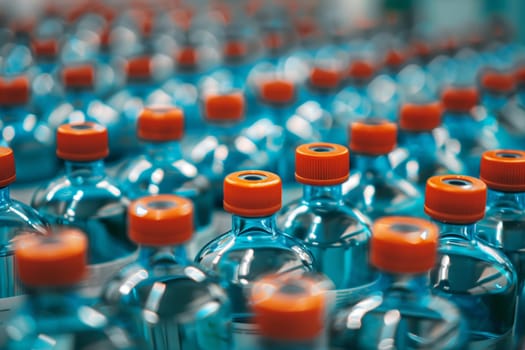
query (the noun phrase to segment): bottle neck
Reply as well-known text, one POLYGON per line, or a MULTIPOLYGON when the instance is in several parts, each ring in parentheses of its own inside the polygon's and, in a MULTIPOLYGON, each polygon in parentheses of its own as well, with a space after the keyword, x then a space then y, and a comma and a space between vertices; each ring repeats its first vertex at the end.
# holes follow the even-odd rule
POLYGON ((400 140, 403 147, 409 150, 411 154, 417 155, 421 154, 427 157, 435 152, 429 153, 430 150, 436 150, 436 143, 433 135, 431 130, 429 131, 404 131, 400 133, 400 140))
POLYGON ((147 154, 152 158, 159 161, 172 161, 182 159, 182 152, 179 140, 174 140, 172 141, 160 142, 156 142, 148 141, 145 146, 147 154))
POLYGON ((428 273, 414 274, 390 273, 392 272, 380 271, 379 283, 382 290, 387 291, 398 291, 407 292, 419 295, 425 295, 430 293, 430 284, 429 277, 428 273))
POLYGON ((265 232, 271 235, 275 235, 277 231, 276 228, 275 215, 268 216, 262 217, 249 217, 234 215, 232 215, 232 230, 233 234, 238 235, 250 234, 255 231, 260 232, 265 232))
POLYGON ((318 186, 303 184, 303 196, 302 201, 308 205, 318 205, 322 203, 323 206, 330 205, 339 206, 343 204, 342 184, 332 185, 334 186, 318 186))
POLYGON ((497 206, 500 207, 504 207, 525 211, 525 192, 504 192, 495 190, 489 188, 487 192, 487 207, 493 207, 497 206))
POLYGON ((391 172, 392 168, 387 154, 377 155, 369 155, 360 153, 356 153, 354 159, 355 167, 358 171, 365 172, 371 172, 377 175, 385 175, 391 172))
POLYGON ((469 241, 473 241, 475 236, 476 227, 476 223, 464 224, 458 224, 441 222, 436 220, 431 220, 437 224, 440 230, 440 238, 458 238, 463 239, 469 241))
POLYGON ((4 187, 0 188, 0 208, 3 208, 10 205, 11 201, 9 185, 4 187))
POLYGON ((209 122, 209 135, 214 135, 218 137, 233 137, 239 134, 238 126, 240 122, 236 121, 220 122, 212 121, 214 122, 209 122))
POLYGON ((139 253, 138 261, 148 266, 161 264, 176 265, 180 265, 184 266, 190 263, 187 256, 186 248, 182 245, 153 246, 145 245, 139 245, 139 253))
POLYGON ((77 183, 81 183, 93 181, 97 181, 104 177, 105 177, 105 168, 103 160, 99 160, 82 162, 70 161, 65 161, 65 169, 66 175, 72 182, 77 183))
POLYGON ((75 314, 78 307, 82 306, 80 302, 80 298, 78 294, 78 285, 69 285, 71 286, 53 287, 25 287, 28 297, 28 302, 31 306, 31 309, 37 314, 47 315, 52 314, 57 316, 67 314, 75 314))

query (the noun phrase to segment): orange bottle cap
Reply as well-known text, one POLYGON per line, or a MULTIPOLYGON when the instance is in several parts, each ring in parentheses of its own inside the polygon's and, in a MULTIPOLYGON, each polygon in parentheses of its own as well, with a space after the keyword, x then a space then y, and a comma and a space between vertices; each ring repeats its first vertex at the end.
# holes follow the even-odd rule
POLYGON ((487 71, 482 75, 481 80, 481 84, 483 88, 489 91, 497 92, 502 93, 507 93, 511 92, 515 89, 516 85, 515 77, 509 73, 504 73, 493 71, 487 71))
POLYGON ((99 36, 100 44, 102 47, 107 48, 111 45, 111 39, 112 41, 111 32, 111 28, 112 27, 108 26, 101 31, 99 36))
POLYGON ((341 184, 347 180, 349 175, 349 153, 347 148, 340 145, 328 143, 309 143, 297 147, 295 156, 296 166, 295 177, 298 182, 310 185, 325 186, 341 184))
POLYGON ((350 143, 349 148, 354 152, 373 155, 378 155, 387 154, 393 150, 394 150, 397 144, 397 128, 396 124, 383 119, 372 118, 354 122, 350 124, 350 143))
POLYGON ((75 123, 60 125, 57 131, 57 149, 56 153, 59 158, 71 161, 92 161, 105 158, 109 154, 108 143, 108 136, 106 127, 90 122, 75 123))
POLYGON ((460 175, 444 175, 440 176, 434 176, 428 179, 426 185, 424 210, 427 215, 438 221, 459 224, 468 224, 476 222, 484 217, 485 211, 487 189, 484 182, 473 177, 460 175))
POLYGON ((62 71, 62 76, 63 82, 66 87, 75 88, 89 88, 94 86, 95 76, 95 68, 91 65, 80 65, 76 66, 65 67, 62 71))
POLYGON ((14 155, 12 149, 7 147, 0 147, 0 187, 4 187, 8 186, 16 180, 16 171, 14 155))
POLYGON ((0 78, 0 105, 18 105, 25 104, 28 102, 30 94, 30 86, 28 78, 24 76, 16 78, 9 81, 4 79, 0 78))
POLYGON ((205 115, 207 120, 214 121, 238 121, 243 119, 244 117, 245 102, 244 97, 241 93, 231 93, 233 94, 217 95, 210 95, 205 98, 205 115))
POLYGON ((126 73, 128 78, 137 79, 150 79, 152 72, 152 62, 150 56, 143 56, 141 57, 136 57, 129 59, 126 63, 126 73))
POLYGON ((181 139, 184 133, 184 114, 181 109, 174 107, 148 107, 143 109, 140 114, 137 123, 138 137, 145 140, 152 141, 164 141, 177 140, 181 139))
POLYGON ((294 100, 295 94, 295 86, 292 81, 280 79, 276 79, 272 80, 265 81, 261 84, 260 89, 260 93, 263 100, 270 103, 281 104, 286 104, 290 103, 294 100))
POLYGON ((384 62, 387 66, 396 68, 401 66, 405 63, 406 59, 405 55, 400 51, 398 50, 389 50, 385 55, 385 57, 384 62))
POLYGON ((525 65, 516 69, 514 75, 516 82, 520 84, 525 84, 525 65))
POLYGON ((231 173, 224 180, 224 196, 223 205, 225 210, 239 216, 252 217, 260 217, 272 215, 281 209, 282 201, 282 185, 281 180, 278 175, 266 171, 250 170, 231 173))
POLYGON ((442 94, 441 99, 443 105, 445 109, 455 112, 467 112, 477 105, 479 101, 479 96, 477 88, 461 88, 449 87, 444 90, 442 94))
POLYGON ((83 233, 74 229, 68 229, 61 232, 44 236, 39 236, 31 234, 24 235, 17 240, 15 246, 15 260, 17 265, 19 278, 25 285, 37 287, 64 286, 73 285, 82 281, 86 275, 87 269, 87 239, 83 233))
POLYGON ((248 52, 248 48, 246 44, 244 42, 236 40, 232 40, 227 42, 226 41, 224 48, 224 55, 226 58, 233 59, 238 59, 246 56, 248 52))
POLYGON ((374 65, 370 62, 366 60, 359 59, 357 60, 353 60, 349 66, 348 75, 351 78, 361 80, 368 80, 372 78, 375 73, 375 69, 374 65))
POLYGON ((525 152, 517 150, 493 150, 484 152, 481 159, 480 170, 480 179, 487 184, 488 188, 506 192, 521 192, 525 191, 525 152))
POLYGON ((429 44, 422 41, 413 41, 411 45, 411 51, 412 51, 414 55, 421 57, 426 57, 430 56, 432 52, 432 48, 429 44))
POLYGON ((319 336, 323 330, 327 310, 325 290, 319 287, 319 282, 306 277, 284 278, 280 276, 267 276, 255 282, 251 292, 250 300, 259 332, 264 337, 277 340, 294 341, 310 340, 319 336))
POLYGON ((178 65, 182 67, 193 67, 197 66, 198 62, 198 56, 199 58, 198 51, 193 47, 184 47, 177 53, 176 60, 178 65))
POLYGON ((31 44, 32 50, 36 56, 41 57, 53 57, 57 56, 59 49, 58 41, 55 39, 41 39, 39 40, 33 40, 31 44))
POLYGON ((270 50, 275 51, 279 50, 284 47, 285 43, 285 39, 284 39, 282 34, 278 32, 269 32, 271 33, 267 33, 264 37, 264 44, 266 48, 270 50))
POLYGON ((154 195, 141 198, 131 203, 128 209, 129 219, 129 236, 132 241, 138 244, 153 246, 174 245, 184 243, 191 239, 193 231, 193 205, 190 200, 173 195, 154 195))
POLYGON ((334 69, 325 68, 317 67, 313 67, 310 73, 310 81, 311 85, 318 88, 327 89, 333 89, 338 87, 342 79, 341 74, 338 70, 334 69))
POLYGON ((443 112, 441 103, 435 101, 434 103, 416 104, 407 103, 402 105, 400 112, 399 123, 401 129, 409 131, 430 131, 440 126, 441 122, 442 112, 443 112))
POLYGON ((410 274, 419 273, 423 273, 433 268, 436 260, 439 237, 439 231, 436 225, 426 220, 412 217, 384 217, 375 221, 372 228, 372 234, 370 250, 370 256, 371 264, 381 270, 393 273, 405 273, 410 274))

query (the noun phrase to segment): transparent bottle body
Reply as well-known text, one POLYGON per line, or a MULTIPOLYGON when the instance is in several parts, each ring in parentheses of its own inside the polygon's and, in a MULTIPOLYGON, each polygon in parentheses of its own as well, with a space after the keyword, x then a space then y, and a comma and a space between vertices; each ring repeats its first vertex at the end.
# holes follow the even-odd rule
POLYGON ((440 245, 438 251, 438 260, 430 275, 431 283, 434 293, 453 302, 459 307, 466 318, 470 326, 468 349, 511 349, 514 335, 517 295, 518 287, 516 273, 510 262, 502 253, 489 247, 475 239, 476 225, 458 225, 439 223, 440 227, 440 245))
POLYGON ((190 155, 192 161, 197 165, 199 172, 211 181, 216 206, 222 207, 223 180, 226 175, 234 171, 258 169, 269 171, 275 171, 278 159, 282 151, 283 140, 281 128, 268 119, 261 119, 252 124, 248 123, 234 124, 230 123, 209 125, 204 137, 195 144, 190 155))
POLYGON ((336 305, 343 305, 358 299, 374 288, 377 277, 375 270, 369 264, 369 242, 371 234, 369 227, 370 220, 358 211, 345 205, 342 200, 341 185, 327 186, 319 186, 303 185, 303 198, 294 201, 283 207, 277 217, 277 224, 283 232, 302 241, 314 257, 316 271, 320 272, 327 276, 335 284, 336 305))
POLYGON ((300 241, 282 233, 276 229, 274 216, 266 217, 247 218, 234 215, 232 219, 232 230, 227 232, 210 242, 197 254, 195 261, 208 271, 218 276, 231 301, 232 309, 232 329, 234 349, 255 348, 257 343, 257 329, 252 319, 253 315, 248 304, 248 295, 250 287, 254 281, 263 276, 270 273, 283 274, 300 274, 314 270, 314 264, 312 256, 300 241))
POLYGON ((32 208, 10 197, 9 191, 9 187, 4 187, 0 189, 0 272, 0 328, 5 326, 6 321, 22 301, 23 297, 24 291, 17 277, 14 256, 14 242, 21 234, 30 233, 41 235, 46 235, 49 227, 47 222, 32 208))
POLYGON ((343 190, 344 202, 351 207, 357 209, 373 220, 382 216, 389 216, 393 215, 422 217, 424 215, 423 210, 423 197, 420 191, 411 183, 395 174, 386 155, 376 156, 370 156, 362 154, 355 154, 354 161, 356 169, 351 171, 349 179, 343 185, 343 190))
POLYGON ((104 165, 102 160, 90 162, 65 162, 66 169, 65 174, 38 188, 34 194, 31 205, 52 225, 79 228, 87 234, 88 240, 88 261, 90 265, 89 277, 83 284, 83 292, 88 296, 97 297, 102 287, 113 274, 135 257, 136 248, 129 240, 127 236, 127 208, 129 201, 124 195, 121 189, 115 184, 114 180, 105 174, 104 165))
POLYGON ((104 299, 109 308, 114 308, 121 318, 126 320, 128 327, 148 345, 148 349, 162 350, 175 349, 193 350, 216 349, 230 349, 231 344, 230 325, 231 321, 230 306, 227 296, 218 283, 195 265, 190 265, 186 258, 185 248, 178 246, 155 247, 141 246, 138 261, 126 266, 108 283, 104 293, 104 299))
POLYGON ((46 288, 42 290, 30 289, 27 300, 12 319, 8 322, 5 332, 7 336, 6 350, 25 350, 29 349, 50 350, 86 350, 90 349, 111 350, 136 350, 143 349, 118 321, 110 318, 89 306, 75 291, 71 290, 46 288))
POLYGON ((336 310, 330 325, 329 337, 331 349, 338 350, 348 349, 365 350, 374 350, 384 348, 393 348, 401 350, 423 349, 428 350, 455 350, 466 349, 467 333, 468 327, 459 310, 453 303, 443 298, 431 294, 427 274, 417 275, 388 273, 384 272, 380 275, 378 289, 356 303, 336 310))
POLYGON ((0 118, 2 122, 2 136, 8 147, 12 148, 15 155, 15 162, 17 177, 17 183, 26 183, 41 180, 52 177, 56 173, 58 166, 56 159, 55 152, 54 136, 51 129, 34 114, 30 112, 27 106, 0 106, 0 118))

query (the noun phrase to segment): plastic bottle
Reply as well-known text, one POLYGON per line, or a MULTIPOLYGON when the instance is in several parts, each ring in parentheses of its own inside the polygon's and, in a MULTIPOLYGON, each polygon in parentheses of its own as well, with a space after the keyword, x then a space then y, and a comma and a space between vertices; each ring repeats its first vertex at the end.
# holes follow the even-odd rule
POLYGON ((270 171, 276 169, 278 158, 281 154, 283 138, 281 129, 269 119, 261 119, 255 123, 243 122, 245 115, 245 102, 244 97, 239 91, 226 94, 212 94, 205 96, 203 114, 208 125, 203 137, 193 147, 191 151, 191 159, 197 164, 200 173, 207 177, 211 181, 216 205, 222 205, 222 186, 225 175, 234 171, 255 168, 270 171))
POLYGON ((394 349, 458 350, 464 349, 468 338, 468 327, 457 306, 444 298, 432 294, 428 272, 433 268, 436 262, 439 236, 438 227, 423 219, 393 216, 380 218, 373 224, 370 255, 371 262, 380 272, 379 283, 377 289, 358 302, 335 311, 330 327, 330 344, 332 349, 349 349, 364 350, 379 349, 384 346, 394 349))
POLYGON ((132 203, 128 209, 129 219, 129 235, 131 240, 139 245, 139 256, 137 261, 126 266, 108 283, 104 293, 104 299, 107 304, 115 306, 122 318, 128 320, 129 327, 149 345, 148 349, 162 350, 167 349, 219 349, 229 350, 231 344, 229 326, 231 320, 230 307, 225 291, 210 277, 198 267, 191 264, 187 258, 185 245, 189 242, 193 233, 193 207, 190 200, 172 195, 154 195, 140 198, 132 203))
POLYGON ((476 108, 479 102, 479 94, 477 89, 472 87, 449 87, 444 89, 441 98, 442 103, 445 109, 443 116, 443 123, 448 133, 447 141, 445 146, 452 152, 457 153, 459 157, 465 163, 467 174, 475 176, 479 173, 479 160, 483 151, 497 148, 499 143, 494 132, 484 122, 488 114, 480 113, 476 108))
POLYGON ((355 122, 350 125, 350 151, 354 153, 355 170, 351 174, 349 178, 343 185, 344 202, 350 206, 359 210, 373 220, 381 216, 390 215, 423 216, 423 201, 422 194, 414 185, 395 174, 389 159, 389 153, 395 149, 397 141, 397 128, 395 124, 382 119, 370 118, 355 122))
POLYGON ((88 261, 90 265, 90 276, 85 282, 84 293, 91 298, 98 297, 102 288, 110 277, 124 265, 134 258, 135 247, 128 241, 126 226, 127 215, 126 210, 129 201, 112 178, 105 173, 104 159, 109 154, 108 147, 107 131, 103 126, 88 122, 61 125, 57 131, 57 156, 65 161, 65 173, 39 187, 33 195, 32 206, 53 225, 61 225, 81 228, 88 236, 88 261))
POLYGON ((14 263, 14 250, 13 243, 18 239, 22 232, 31 232, 38 235, 46 235, 49 228, 47 222, 32 208, 18 201, 10 196, 10 185, 16 180, 15 161, 13 151, 5 147, 0 147, 0 226, 1 248, 0 262, 2 273, 2 278, 0 282, 0 327, 4 327, 6 321, 9 317, 13 309, 17 307, 22 300, 22 289, 16 276, 16 267, 14 263))
POLYGON ((524 321, 525 309, 524 300, 524 279, 525 257, 522 252, 525 242, 523 231, 525 227, 525 152, 516 150, 494 150, 485 152, 481 158, 480 171, 480 178, 488 186, 486 211, 485 216, 478 224, 477 237, 488 245, 504 252, 511 261, 517 273, 518 281, 518 314, 515 334, 520 340, 525 334, 524 321))
POLYGON ((440 135, 442 130, 441 129, 442 105, 438 102, 417 104, 409 103, 402 104, 400 111, 399 126, 401 132, 399 134, 399 147, 394 153, 392 160, 396 173, 422 188, 426 185, 427 179, 434 175, 453 174, 459 174, 464 173, 465 169, 463 164, 457 155, 445 149, 443 139, 440 135))
POLYGON ((76 350, 98 349, 117 350, 129 350, 142 349, 116 320, 107 317, 87 304, 78 292, 78 286, 87 275, 86 253, 88 244, 85 236, 77 230, 65 230, 59 233, 45 237, 33 236, 25 236, 17 242, 15 255, 19 277, 28 292, 27 300, 5 328, 8 340, 6 346, 8 350, 36 349, 49 350, 53 349, 76 350))
POLYGON ((303 185, 303 196, 294 200, 283 208, 277 218, 277 224, 285 233, 302 241, 314 256, 316 270, 322 273, 332 280, 335 286, 336 305, 347 304, 352 300, 356 300, 374 286, 376 275, 368 261, 369 240, 371 235, 368 225, 371 221, 361 213, 343 202, 342 185, 348 178, 349 170, 349 153, 346 147, 328 143, 312 143, 299 146, 296 150, 296 180, 303 185))
POLYGON ((16 154, 16 166, 18 183, 26 183, 45 179, 54 175, 57 169, 57 164, 54 154, 54 139, 51 129, 41 121, 37 115, 33 114, 30 103, 30 85, 28 77, 22 76, 8 80, 0 78, 0 119, 2 123, 2 137, 5 142, 16 154))
POLYGON ((250 295, 250 304, 254 313, 254 317, 259 333, 258 350, 295 350, 299 349, 310 350, 328 350, 326 331, 327 316, 331 307, 327 291, 331 284, 326 281, 312 276, 275 276, 269 275, 255 282, 250 295))
POLYGON ((273 173, 256 170, 247 170, 229 174, 224 181, 224 209, 232 214, 232 229, 208 243, 197 255, 195 260, 206 270, 218 275, 231 300, 233 315, 232 331, 233 335, 234 349, 245 349, 257 347, 256 326, 252 321, 253 314, 248 305, 248 292, 254 281, 266 274, 300 274, 314 269, 313 257, 300 241, 282 233, 276 228, 275 215, 281 207, 281 195, 282 191, 280 178, 273 173))
MULTIPOLYGON (((165 194, 174 194, 191 199, 194 205, 195 228, 197 232, 195 239, 203 244, 210 239, 209 234, 213 229, 211 225, 214 203, 213 193, 210 182, 206 177, 198 173, 197 167, 183 156, 180 141, 184 135, 185 116, 183 111, 175 107, 150 107, 144 109, 139 116, 137 127, 137 134, 140 140, 144 142, 145 149, 143 153, 128 160, 122 167, 117 176, 126 196, 132 200, 146 195, 165 194)), ((197 248, 201 248, 201 243, 197 243, 197 248)))
POLYGON ((425 201, 425 212, 439 226, 440 236, 437 262, 430 274, 431 284, 435 293, 457 303, 467 320, 470 328, 468 349, 511 349, 513 344, 517 296, 517 279, 516 272, 504 254, 478 241, 476 237, 477 233, 476 222, 483 218, 485 213, 486 193, 486 186, 482 181, 472 177, 459 175, 432 176, 427 182, 425 201))

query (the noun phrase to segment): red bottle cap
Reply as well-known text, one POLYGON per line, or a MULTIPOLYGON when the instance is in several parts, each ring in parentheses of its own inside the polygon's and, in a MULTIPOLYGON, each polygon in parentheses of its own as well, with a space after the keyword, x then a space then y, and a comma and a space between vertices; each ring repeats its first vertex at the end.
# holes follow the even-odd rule
POLYGON ((450 111, 457 112, 468 112, 478 104, 479 100, 479 94, 476 88, 459 88, 449 87, 444 90, 442 94, 441 99, 443 105, 445 109, 450 111))
POLYGON ((481 84, 483 88, 489 91, 500 93, 509 93, 515 90, 516 84, 515 78, 512 74, 508 73, 504 73, 492 71, 487 71, 482 75, 481 80, 481 84))
POLYGON ((433 176, 427 180, 425 196, 425 202, 424 209, 426 214, 438 221, 459 224, 468 224, 476 222, 483 218, 485 213, 486 197, 487 188, 484 182, 478 179, 469 176, 455 175, 445 175, 443 176, 433 176))
POLYGON ((142 110, 137 121, 138 137, 145 140, 152 141, 161 141, 177 140, 181 139, 184 133, 184 114, 181 109, 174 107, 147 107, 142 110))
POLYGON ((231 93, 233 94, 217 95, 210 95, 205 98, 205 115, 207 120, 216 121, 238 121, 244 119, 244 113, 245 103, 244 96, 240 93, 231 93))
POLYGON ((182 244, 190 240, 193 232, 193 205, 190 200, 173 195, 155 195, 141 198, 131 203, 128 209, 129 219, 129 236, 132 241, 138 244, 145 245, 154 246, 175 245, 182 244))
POLYGON ((364 80, 370 80, 375 73, 375 68, 372 62, 366 60, 358 59, 351 61, 348 72, 348 76, 353 79, 364 80))
POLYGON ((406 61, 406 57, 404 53, 399 50, 397 50, 391 49, 393 50, 388 50, 385 55, 384 62, 385 65, 394 68, 398 68, 403 65, 406 61))
POLYGON ((193 47, 187 46, 189 47, 184 47, 178 52, 176 56, 176 60, 179 66, 184 67, 193 67, 197 66, 198 62, 198 51, 193 47))
POLYGON ((517 150, 494 150, 484 152, 481 159, 480 170, 480 177, 482 181, 486 183, 489 188, 505 192, 521 192, 525 191, 525 152, 517 150))
POLYGON ((12 149, 5 147, 0 147, 0 187, 4 187, 8 186, 16 180, 16 171, 14 155, 12 149))
POLYGON ((310 81, 311 85, 318 88, 327 89, 333 89, 338 87, 342 79, 341 74, 338 70, 318 67, 313 67, 310 73, 310 81))
POLYGON ((350 124, 350 143, 349 148, 354 152, 373 155, 378 155, 387 154, 395 149, 397 142, 397 127, 395 123, 380 119, 370 118, 372 119, 364 119, 350 124))
POLYGON ((248 170, 231 173, 224 180, 224 196, 223 204, 225 210, 239 216, 252 217, 262 217, 271 215, 280 210, 282 203, 282 188, 281 179, 276 175, 270 172, 255 170, 248 170))
POLYGON ((248 46, 244 42, 236 40, 233 40, 226 42, 224 48, 224 55, 226 58, 233 59, 238 59, 244 57, 248 54, 248 46))
POLYGON ((94 86, 95 76, 95 70, 92 65, 86 64, 88 65, 82 65, 66 67, 62 70, 62 79, 65 86, 69 88, 90 88, 94 86))
POLYGON ((286 104, 290 103, 294 100, 295 94, 295 85, 291 81, 280 79, 271 80, 265 81, 261 84, 260 89, 260 93, 263 100, 270 103, 279 104, 286 104))
POLYGON ((57 39, 42 39, 38 40, 36 39, 32 41, 31 46, 32 50, 36 56, 41 57, 54 57, 58 55, 59 47, 57 39))
POLYGON ((137 79, 149 79, 152 74, 152 59, 148 56, 143 56, 141 57, 135 57, 128 60, 126 64, 126 73, 128 78, 137 79))
POLYGON ((399 123, 401 129, 409 131, 430 131, 440 126, 443 109, 441 103, 435 101, 434 103, 416 104, 407 103, 402 105, 400 112, 399 123))
POLYGON ((108 145, 108 137, 107 130, 104 126, 90 122, 75 123, 60 125, 57 131, 57 149, 56 153, 59 158, 71 161, 92 161, 102 159, 108 156, 109 152, 108 145))
POLYGON ((296 164, 295 178, 298 182, 310 185, 325 186, 341 184, 347 180, 349 175, 349 153, 347 148, 340 145, 328 143, 310 143, 297 147, 295 156, 296 164))
POLYGON ((26 104, 28 102, 30 94, 30 87, 28 78, 24 76, 16 78, 9 81, 4 79, 0 78, 0 105, 9 105, 9 106, 26 104))

